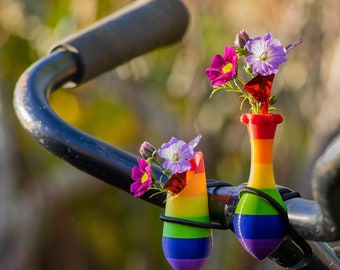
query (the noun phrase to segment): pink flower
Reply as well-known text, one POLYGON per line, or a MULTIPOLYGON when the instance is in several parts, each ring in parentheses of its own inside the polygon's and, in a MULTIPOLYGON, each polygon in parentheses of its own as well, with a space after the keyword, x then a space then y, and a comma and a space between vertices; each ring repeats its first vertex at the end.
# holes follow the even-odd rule
POLYGON ((236 77, 237 73, 237 63, 238 57, 235 50, 234 46, 228 46, 230 47, 224 46, 224 57, 218 54, 213 57, 211 64, 209 68, 207 68, 205 72, 207 76, 211 81, 211 86, 220 86, 231 80, 236 77))
POLYGON ((142 195, 149 189, 152 184, 152 173, 150 164, 148 163, 143 159, 138 159, 137 162, 138 160, 139 167, 136 166, 132 168, 132 172, 131 177, 134 181, 131 185, 130 188, 130 192, 134 194, 134 197, 138 197, 142 195))

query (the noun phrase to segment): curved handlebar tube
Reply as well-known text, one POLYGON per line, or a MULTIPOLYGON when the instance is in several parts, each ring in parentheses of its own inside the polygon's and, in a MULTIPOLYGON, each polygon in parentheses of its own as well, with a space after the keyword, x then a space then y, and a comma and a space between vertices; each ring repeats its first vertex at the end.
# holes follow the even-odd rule
MULTIPOLYGON (((186 10, 179 0, 154 0, 142 5, 134 5, 100 23, 93 28, 64 42, 48 56, 34 64, 21 76, 16 86, 14 97, 14 106, 18 117, 25 130, 42 146, 54 155, 87 173, 124 191, 129 192, 132 181, 130 175, 132 167, 137 166, 137 157, 125 151, 108 144, 73 127, 61 119, 51 108, 48 101, 49 94, 68 82, 82 83, 136 56, 158 47, 177 41, 184 34, 188 21, 186 10), (134 22, 138 23, 132 27, 136 39, 126 34, 127 29, 134 22), (88 44, 90 38, 92 44, 100 43, 97 51, 88 44), (122 43, 117 47, 110 46, 116 42, 122 43), (156 23, 164 25, 154 27, 156 23), (102 35, 110 36, 106 40, 102 35), (173 33, 173 26, 178 29, 173 33), (148 35, 141 34, 148 30, 148 35), (114 52, 109 52, 111 47, 114 52), (144 22, 150 19, 150 23, 144 22)), ((305 241, 331 241, 339 239, 339 212, 335 211, 340 202, 339 189, 340 165, 339 156, 339 140, 332 144, 319 161, 314 174, 313 185, 317 201, 304 200, 291 195, 295 193, 285 187, 279 187, 280 193, 285 199, 289 220, 295 235, 286 238, 270 259, 288 269, 340 269, 340 265, 333 251, 323 244, 305 241)), ((213 228, 229 229, 233 231, 233 216, 239 197, 239 191, 242 186, 235 187, 220 181, 208 180, 209 209, 213 228)), ((165 194, 153 195, 153 191, 149 191, 142 199, 160 207, 164 207, 165 194)))
POLYGON ((189 17, 186 9, 180 0, 150 0, 148 1, 138 1, 115 13, 99 21, 90 27, 58 43, 52 48, 52 52, 61 49, 66 49, 77 54, 78 65, 77 76, 72 78, 77 84, 84 82, 129 60, 152 50, 158 47, 167 45, 175 42, 181 39, 185 32, 189 21, 189 17))

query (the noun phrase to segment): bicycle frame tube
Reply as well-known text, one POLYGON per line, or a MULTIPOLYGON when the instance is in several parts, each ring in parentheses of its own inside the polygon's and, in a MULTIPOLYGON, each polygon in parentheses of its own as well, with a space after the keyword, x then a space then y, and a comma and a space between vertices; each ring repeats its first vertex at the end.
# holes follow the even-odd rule
MULTIPOLYGON (((132 181, 130 177, 131 169, 137 165, 137 157, 125 151, 108 144, 73 127, 61 119, 51 108, 48 100, 50 93, 68 82, 82 83, 135 56, 177 40, 182 36, 181 31, 174 36, 168 37, 158 34, 165 30, 156 28, 153 33, 147 37, 149 41, 144 48, 131 54, 131 39, 126 40, 128 46, 119 46, 115 52, 125 56, 110 64, 106 63, 96 71, 102 56, 87 57, 88 51, 77 38, 65 43, 48 56, 31 66, 20 78, 15 89, 14 100, 14 105, 18 118, 25 129, 40 145, 59 158, 71 164, 81 170, 103 181, 129 193, 132 181)), ((300 237, 313 241, 331 241, 339 239, 339 229, 337 221, 327 209, 315 201, 306 200, 299 198, 290 198, 285 201, 288 211, 289 222, 300 237)), ((292 239, 287 239, 270 258, 288 269, 340 269, 333 252, 328 252, 327 247, 311 242, 311 252, 307 258, 292 239), (318 254, 317 250, 322 250, 318 254)), ((213 223, 224 229, 233 229, 233 214, 239 198, 239 187, 221 184, 217 185, 215 180, 208 181, 209 211, 213 223)), ((157 0, 148 2, 149 8, 134 6, 130 11, 118 16, 119 20, 114 15, 112 23, 105 22, 103 27, 117 23, 127 26, 127 18, 142 18, 158 4, 171 13, 168 8, 171 1, 176 6, 172 11, 174 20, 179 19, 175 11, 178 7, 178 1, 157 0)), ((141 199, 164 208, 164 193, 153 196, 153 191, 149 191, 141 199)), ((329 161, 322 161, 323 166, 318 167, 314 178, 318 180, 318 171, 325 171, 321 168, 328 167, 329 161)), ((95 38, 95 28, 84 34, 95 38)), ((186 27, 187 20, 182 20, 182 27, 186 27)), ((171 30, 171 19, 168 17, 168 26, 171 30)), ((278 187, 283 191, 288 190, 283 187, 278 187)), ((328 195, 329 188, 327 192, 318 195, 328 195)), ((332 195, 333 204, 337 202, 332 195)), ((332 183, 338 178, 337 173, 332 183)), ((328 200, 327 196, 320 200, 328 200)), ((121 31, 115 25, 116 31, 121 31)), ((160 169, 157 176, 161 175, 160 169)), ((180 14, 186 14, 182 10, 180 14)), ((334 207, 330 209, 335 211, 334 207)), ((165 15, 161 12, 161 16, 165 15)))

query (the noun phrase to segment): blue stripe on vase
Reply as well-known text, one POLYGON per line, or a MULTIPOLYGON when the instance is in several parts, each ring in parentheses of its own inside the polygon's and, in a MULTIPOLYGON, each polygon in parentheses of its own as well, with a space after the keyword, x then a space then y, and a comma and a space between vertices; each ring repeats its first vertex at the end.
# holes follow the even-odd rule
POLYGON ((163 236, 162 241, 162 245, 164 254, 166 258, 181 259, 197 259, 208 258, 210 255, 212 247, 212 237, 200 238, 172 238, 163 236))
POLYGON ((283 238, 286 231, 286 227, 283 218, 279 215, 254 215, 234 214, 234 221, 235 228, 234 228, 236 236, 240 239, 276 239, 283 238))

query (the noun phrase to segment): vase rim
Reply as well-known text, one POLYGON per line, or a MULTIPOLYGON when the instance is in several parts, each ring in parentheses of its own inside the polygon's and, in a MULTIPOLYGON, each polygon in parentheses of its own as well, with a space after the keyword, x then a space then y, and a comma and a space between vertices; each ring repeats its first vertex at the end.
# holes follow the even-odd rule
POLYGON ((241 115, 240 120, 242 123, 247 124, 267 124, 271 123, 275 124, 279 124, 283 122, 283 116, 280 114, 270 114, 272 113, 265 114, 259 114, 245 113, 241 115))

